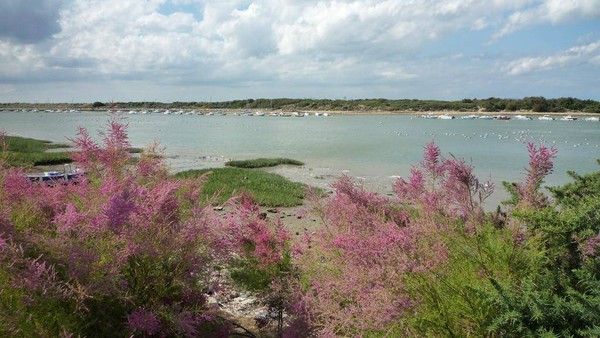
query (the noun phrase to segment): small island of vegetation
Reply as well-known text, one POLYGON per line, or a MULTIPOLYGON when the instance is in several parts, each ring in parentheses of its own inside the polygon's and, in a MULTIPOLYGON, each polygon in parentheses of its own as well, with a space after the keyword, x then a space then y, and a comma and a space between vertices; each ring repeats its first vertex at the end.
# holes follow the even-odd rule
POLYGON ((224 164, 227 166, 242 168, 258 168, 273 167, 279 165, 290 165, 301 166, 305 164, 300 161, 292 159, 286 158, 257 158, 259 159, 243 160, 234 160, 228 161, 224 164))

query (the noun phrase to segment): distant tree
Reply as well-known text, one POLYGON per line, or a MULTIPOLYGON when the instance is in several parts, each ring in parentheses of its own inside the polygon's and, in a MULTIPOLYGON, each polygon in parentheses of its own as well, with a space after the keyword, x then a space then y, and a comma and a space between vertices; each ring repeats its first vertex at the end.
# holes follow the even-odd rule
POLYGON ((104 107, 105 105, 105 103, 97 101, 93 103, 92 106, 94 108, 104 107))
POLYGON ((549 107, 548 108, 548 103, 546 99, 543 97, 526 97, 522 100, 525 107, 525 109, 529 109, 534 111, 537 112, 547 112, 549 107))

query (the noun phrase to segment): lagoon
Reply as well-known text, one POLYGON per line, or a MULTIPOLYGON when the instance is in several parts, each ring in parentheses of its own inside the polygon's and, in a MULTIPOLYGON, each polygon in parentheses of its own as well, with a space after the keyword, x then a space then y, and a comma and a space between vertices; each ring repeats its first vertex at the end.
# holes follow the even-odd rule
MULTIPOLYGON (((600 155, 600 123, 591 121, 487 120, 480 119, 462 120, 421 119, 414 115, 347 115, 292 117, 165 115, 160 114, 124 115, 123 119, 128 123, 129 137, 133 147, 144 147, 156 140, 165 150, 165 154, 174 171, 196 168, 219 167, 228 159, 247 159, 261 157, 288 157, 305 162, 305 166, 298 168, 287 167, 271 169, 290 178, 326 188, 335 177, 346 174, 356 177, 369 189, 385 193, 391 192, 391 186, 397 176, 408 176, 412 165, 421 161, 423 146, 433 140, 440 146, 445 157, 451 155, 464 158, 473 165, 480 180, 492 178, 499 192, 501 181, 514 181, 524 175, 528 160, 526 142, 531 141, 556 146, 558 150, 554 173, 547 178, 547 185, 558 185, 568 182, 567 170, 585 173, 600 170, 596 162, 600 155)), ((106 112, 57 113, 27 112, 6 112, 0 112, 0 129, 12 135, 44 139, 63 143, 74 137, 78 127, 86 127, 93 136, 105 129, 110 117, 106 112)))

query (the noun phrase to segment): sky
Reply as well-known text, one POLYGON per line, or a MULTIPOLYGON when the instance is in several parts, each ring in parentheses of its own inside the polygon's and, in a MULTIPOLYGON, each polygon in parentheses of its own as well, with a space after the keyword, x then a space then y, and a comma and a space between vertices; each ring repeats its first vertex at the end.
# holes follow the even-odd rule
POLYGON ((199 101, 220 101, 254 98, 280 98, 349 99, 372 98, 458 100, 465 98, 520 98, 528 96, 561 97, 600 100, 600 0, 286 0, 0 0, 0 102, 22 102, 199 101))

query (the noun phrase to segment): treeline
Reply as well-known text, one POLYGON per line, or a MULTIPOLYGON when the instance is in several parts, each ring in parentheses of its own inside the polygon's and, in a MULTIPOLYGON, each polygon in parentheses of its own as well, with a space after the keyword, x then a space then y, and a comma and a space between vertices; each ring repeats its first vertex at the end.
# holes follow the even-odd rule
POLYGON ((483 111, 489 112, 512 111, 555 112, 567 112, 571 111, 591 113, 600 113, 600 102, 588 99, 584 100, 570 97, 550 99, 540 97, 527 97, 520 99, 507 99, 492 97, 484 99, 463 99, 459 101, 404 99, 393 100, 387 99, 356 99, 352 100, 338 99, 296 99, 288 98, 266 99, 262 98, 216 102, 174 102, 170 103, 154 102, 102 102, 98 101, 90 104, 36 104, 0 103, 0 109, 18 108, 52 108, 101 109, 111 108, 126 109, 239 109, 294 110, 352 111, 368 112, 383 111, 406 111, 421 112, 447 110, 468 112, 483 111))
POLYGON ((353 100, 331 99, 296 99, 288 98, 266 99, 252 99, 215 102, 177 102, 169 103, 147 102, 117 102, 115 106, 132 108, 173 109, 250 109, 283 110, 313 110, 336 111, 413 111, 417 112, 447 110, 468 112, 482 110, 491 112, 524 110, 539 112, 558 112, 575 111, 595 113, 600 113, 600 102, 592 100, 583 100, 569 97, 565 98, 549 99, 542 97, 526 97, 522 99, 506 99, 492 97, 485 99, 464 99, 460 101, 452 101, 405 99, 394 100, 386 99, 357 99, 353 100))

